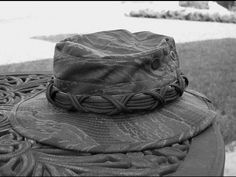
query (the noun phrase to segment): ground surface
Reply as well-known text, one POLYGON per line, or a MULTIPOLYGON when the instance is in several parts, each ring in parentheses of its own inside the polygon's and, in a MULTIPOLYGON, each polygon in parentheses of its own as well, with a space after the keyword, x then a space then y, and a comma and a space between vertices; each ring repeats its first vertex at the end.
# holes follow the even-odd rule
MULTIPOLYGON (((124 13, 140 8, 153 6, 153 4, 147 3, 130 3, 112 2, 108 3, 102 2, 84 2, 80 3, 76 2, 67 3, 61 2, 54 4, 50 2, 43 4, 39 2, 23 3, 17 5, 17 2, 1 2, 0 9, 0 65, 14 63, 29 61, 36 61, 16 65, 0 66, 0 72, 29 70, 27 71, 52 70, 52 59, 38 61, 40 59, 53 57, 55 43, 41 40, 32 39, 32 37, 43 35, 44 37, 48 35, 50 40, 57 41, 61 35, 49 37, 54 34, 89 33, 103 30, 118 29, 126 29, 132 32, 141 31, 150 31, 171 36, 175 38, 181 60, 181 64, 184 71, 189 78, 191 87, 207 95, 213 102, 223 116, 221 122, 222 130, 226 143, 236 139, 235 113, 236 97, 235 93, 236 83, 235 79, 236 77, 236 53, 235 49, 236 43, 236 24, 227 24, 207 22, 199 22, 172 20, 150 19, 126 17, 124 13)), ((236 175, 236 171, 234 168, 236 156, 233 143, 232 142, 231 151, 226 154, 226 160, 225 175, 236 175)), ((175 2, 167 2, 170 8, 173 7, 175 2)))
POLYGON ((115 2, 105 3, 107 2, 59 2, 55 4, 52 2, 48 2, 43 4, 39 2, 20 2, 1 2, 0 9, 0 64, 4 64, 16 62, 35 60, 45 58, 50 58, 53 56, 54 48, 54 44, 30 38, 34 36, 58 34, 79 33, 89 33, 103 30, 118 29, 126 29, 132 32, 141 31, 150 31, 157 33, 168 35, 174 37, 177 43, 211 39, 232 38, 236 38, 236 24, 227 24, 207 22, 182 21, 178 20, 169 20, 153 19, 126 17, 124 14, 129 12, 132 10, 148 7, 158 8, 163 7, 175 8, 176 2, 161 2, 153 4, 148 2, 138 2, 134 3, 128 2, 127 3, 115 2))

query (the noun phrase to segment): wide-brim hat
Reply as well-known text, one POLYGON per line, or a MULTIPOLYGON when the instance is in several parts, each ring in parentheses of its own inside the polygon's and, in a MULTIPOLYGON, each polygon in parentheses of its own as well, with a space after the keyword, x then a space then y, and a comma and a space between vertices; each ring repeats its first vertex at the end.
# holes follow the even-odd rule
POLYGON ((55 48, 53 77, 47 85, 47 89, 24 99, 14 107, 10 118, 13 128, 24 136, 42 143, 51 145, 65 149, 87 152, 102 153, 137 151, 161 147, 186 140, 197 135, 211 124, 216 114, 213 109, 211 102, 203 95, 195 91, 187 90, 188 80, 179 69, 179 59, 173 38, 144 31, 144 32, 131 33, 125 30, 112 30, 83 35, 76 35, 61 41, 57 43, 55 48))

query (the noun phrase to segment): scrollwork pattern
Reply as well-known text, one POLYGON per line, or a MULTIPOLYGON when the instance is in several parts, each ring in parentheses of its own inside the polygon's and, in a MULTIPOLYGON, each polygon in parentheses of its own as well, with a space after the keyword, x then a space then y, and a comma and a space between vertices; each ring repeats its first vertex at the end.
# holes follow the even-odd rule
POLYGON ((151 149, 138 152, 118 153, 99 154, 85 153, 61 149, 51 146, 39 143, 35 141, 22 136, 15 131, 13 129, 8 119, 8 113, 13 107, 17 103, 22 99, 45 88, 46 85, 51 76, 40 74, 38 75, 27 75, 1 76, 0 79, 0 176, 93 176, 97 175, 102 176, 134 176, 138 175, 145 176, 149 175, 162 176, 169 175, 177 170, 182 161, 184 161, 190 146, 191 140, 171 145, 170 146, 157 149, 151 149))

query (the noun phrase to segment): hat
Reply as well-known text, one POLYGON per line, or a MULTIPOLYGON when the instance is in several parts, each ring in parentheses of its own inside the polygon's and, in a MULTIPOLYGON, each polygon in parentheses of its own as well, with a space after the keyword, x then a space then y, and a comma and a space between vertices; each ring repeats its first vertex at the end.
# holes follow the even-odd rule
POLYGON ((82 35, 76 35, 58 42, 55 47, 53 76, 46 89, 25 99, 16 105, 11 114, 11 122, 14 129, 24 136, 42 143, 55 146, 60 148, 85 152, 103 153, 137 151, 153 148, 157 148, 186 140, 198 134, 211 124, 216 115, 209 100, 203 95, 195 91, 186 90, 188 83, 187 79, 180 70, 179 60, 175 45, 174 38, 145 31, 133 33, 123 30, 114 30, 82 35))

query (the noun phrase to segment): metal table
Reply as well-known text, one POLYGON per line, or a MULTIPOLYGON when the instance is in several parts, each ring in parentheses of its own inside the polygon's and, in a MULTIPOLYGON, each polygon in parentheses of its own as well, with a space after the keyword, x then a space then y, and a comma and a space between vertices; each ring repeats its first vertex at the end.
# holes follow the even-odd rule
POLYGON ((40 143, 22 136, 15 131, 11 126, 9 119, 9 114, 15 104, 31 95, 44 89, 52 74, 50 72, 34 73, 11 73, 0 75, 0 176, 59 176, 98 175, 102 176, 107 175, 124 175, 133 176, 140 175, 145 176, 154 170, 157 176, 223 176, 225 158, 224 143, 217 124, 215 123, 199 135, 186 141, 174 144, 170 146, 157 149, 146 150, 140 152, 126 153, 98 154, 84 153, 66 150, 40 143))

